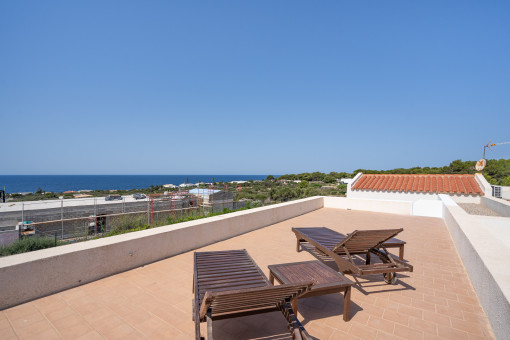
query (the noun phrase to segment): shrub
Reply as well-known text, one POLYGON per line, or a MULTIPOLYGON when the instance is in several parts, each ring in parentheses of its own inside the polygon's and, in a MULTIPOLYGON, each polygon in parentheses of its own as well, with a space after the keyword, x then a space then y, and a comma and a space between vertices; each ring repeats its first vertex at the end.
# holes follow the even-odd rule
MULTIPOLYGON (((0 256, 4 256, 23 253, 43 249, 53 247, 55 246, 55 242, 54 238, 46 237, 32 236, 34 237, 26 237, 19 240, 7 246, 0 249, 0 256)), ((58 246, 61 242, 57 241, 58 246)))
POLYGON ((146 224, 148 218, 144 215, 140 216, 140 215, 136 216, 132 215, 126 215, 122 216, 119 216, 110 222, 113 226, 111 230, 107 235, 110 236, 124 233, 128 231, 135 231, 142 230, 150 228, 150 226, 146 224))

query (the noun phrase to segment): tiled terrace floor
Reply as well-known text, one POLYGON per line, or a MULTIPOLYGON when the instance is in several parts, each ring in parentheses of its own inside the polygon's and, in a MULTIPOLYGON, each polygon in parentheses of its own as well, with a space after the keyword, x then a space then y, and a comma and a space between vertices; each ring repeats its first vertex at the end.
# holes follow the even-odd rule
MULTIPOLYGON (((395 339, 400 337, 410 339, 480 339, 495 338, 478 300, 445 225, 441 219, 333 209, 320 210, 206 247, 200 250, 246 249, 268 276, 268 264, 311 260, 315 259, 308 251, 296 252, 295 238, 290 227, 323 226, 345 233, 358 229, 370 229, 404 227, 404 231, 398 237, 408 242, 405 249, 405 257, 414 267, 414 272, 401 274, 397 285, 386 285, 380 275, 358 279, 352 291, 351 321, 345 323, 342 318, 343 297, 340 293, 300 300, 299 318, 312 336, 321 339, 395 339)), ((0 338, 5 339, 131 339, 136 338, 189 339, 194 338, 194 325, 191 319, 193 252, 189 252, 171 258, 5 310, 0 312, 0 338)), ((213 322, 215 339, 289 339, 283 316, 276 313, 213 322)))

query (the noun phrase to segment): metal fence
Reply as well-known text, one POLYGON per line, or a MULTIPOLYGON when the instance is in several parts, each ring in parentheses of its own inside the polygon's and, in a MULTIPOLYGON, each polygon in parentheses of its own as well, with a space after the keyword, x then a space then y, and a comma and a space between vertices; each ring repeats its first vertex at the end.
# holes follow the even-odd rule
POLYGON ((245 202, 226 202, 203 205, 198 200, 182 199, 175 199, 164 197, 155 200, 147 198, 140 200, 123 196, 121 200, 107 201, 103 198, 72 199, 30 202, 19 202, 6 205, 0 214, 0 230, 11 230, 17 225, 21 237, 36 235, 54 237, 62 240, 75 241, 97 237, 105 234, 143 227, 147 225, 156 226, 175 223, 190 217, 203 216, 226 209, 231 210, 236 210, 245 206, 245 202))

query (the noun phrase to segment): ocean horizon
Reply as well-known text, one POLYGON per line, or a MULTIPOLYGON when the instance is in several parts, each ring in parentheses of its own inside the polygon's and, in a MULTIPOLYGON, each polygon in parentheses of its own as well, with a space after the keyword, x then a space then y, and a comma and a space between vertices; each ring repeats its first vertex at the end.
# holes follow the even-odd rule
POLYGON ((40 188, 44 191, 51 192, 57 192, 87 190, 121 190, 140 189, 147 188, 151 186, 170 184, 179 185, 186 182, 191 183, 204 182, 205 183, 220 182, 259 180, 265 179, 268 175, 0 175, 0 189, 5 189, 7 193, 34 192, 40 188))

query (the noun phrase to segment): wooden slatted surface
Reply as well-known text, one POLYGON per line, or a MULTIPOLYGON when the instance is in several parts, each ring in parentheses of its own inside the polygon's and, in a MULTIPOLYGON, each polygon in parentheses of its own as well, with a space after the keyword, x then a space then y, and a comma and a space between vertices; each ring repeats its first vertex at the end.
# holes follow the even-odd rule
POLYGON ((339 243, 344 240, 346 236, 330 229, 323 227, 313 227, 311 228, 293 228, 296 230, 310 238, 314 240, 318 243, 327 248, 331 250, 339 243))
POLYGON ((363 231, 356 230, 352 233, 334 248, 333 251, 343 249, 344 246, 348 251, 352 253, 367 252, 371 249, 378 247, 386 241, 392 238, 402 231, 404 229, 385 229, 383 230, 361 230, 363 231))
POLYGON ((228 251, 206 252, 195 252, 196 293, 198 297, 197 304, 200 308, 200 319, 204 317, 208 307, 212 309, 212 315, 213 319, 223 318, 231 314, 240 313, 252 314, 258 311, 277 310, 285 303, 285 299, 291 299, 300 295, 311 287, 311 282, 294 285, 288 285, 272 286, 260 269, 245 250, 232 250, 228 251))
POLYGON ((194 275, 195 309, 194 313, 196 334, 196 340, 201 339, 199 322, 208 320, 208 335, 212 337, 212 320, 216 320, 253 314, 263 313, 273 311, 282 311, 288 322, 288 327, 293 339, 310 339, 309 335, 299 322, 291 309, 290 301, 310 291, 313 282, 302 283, 293 285, 272 286, 266 277, 244 248, 243 250, 238 250, 207 252, 195 252, 194 257, 195 270, 194 275))
POLYGON ((267 279, 245 250, 234 250, 230 251, 206 252, 195 252, 195 267, 199 300, 199 305, 201 305, 206 291, 215 292, 261 287, 265 287, 271 285, 267 279))
POLYGON ((302 234, 318 243, 324 247, 339 253, 345 253, 340 246, 341 242, 350 239, 345 243, 344 243, 351 254, 362 253, 366 253, 370 249, 378 245, 382 240, 384 245, 389 247, 406 243, 393 237, 404 229, 369 230, 352 232, 348 237, 335 231, 324 227, 313 227, 311 228, 293 228, 302 234))
MULTIPOLYGON (((283 285, 234 291, 207 293, 204 298, 205 302, 202 307, 203 309, 210 307, 212 310, 212 316, 216 319, 241 312, 248 314, 256 312, 271 311, 278 310, 284 305, 286 298, 289 301, 295 297, 300 295, 309 288, 310 284, 299 284, 295 285, 283 285)), ((201 314, 206 312, 201 310, 201 314)))

